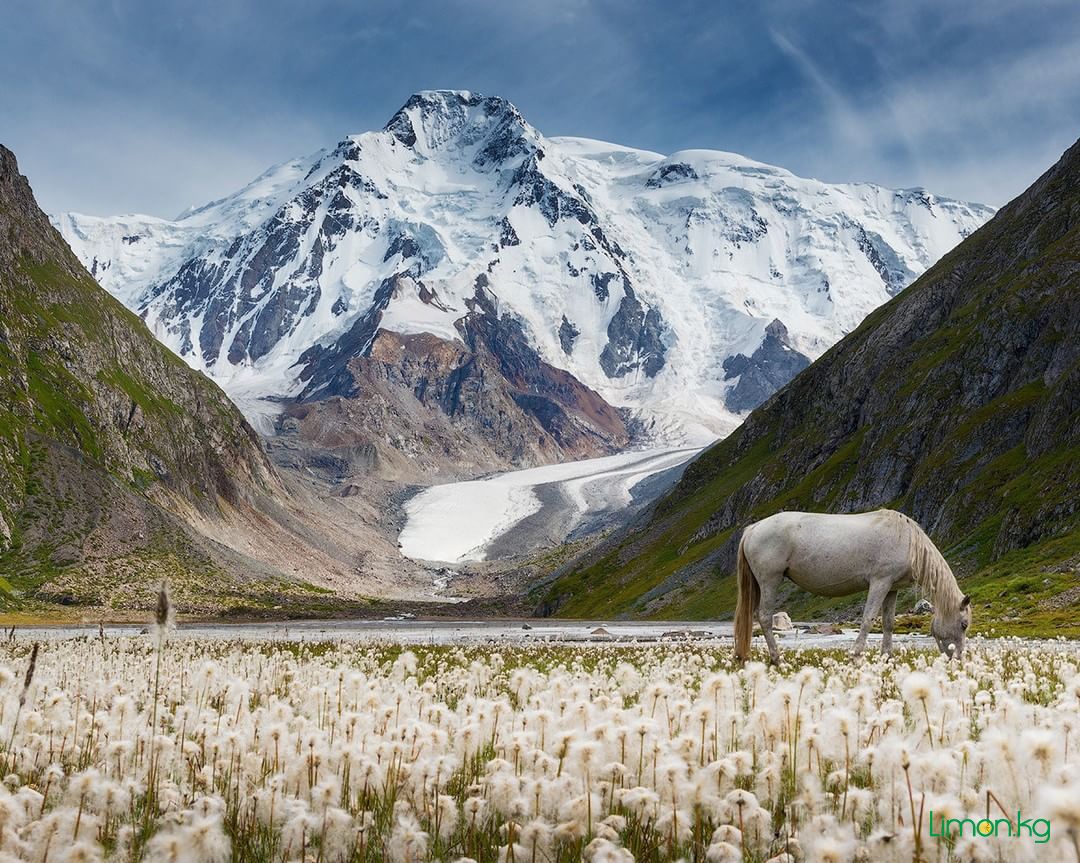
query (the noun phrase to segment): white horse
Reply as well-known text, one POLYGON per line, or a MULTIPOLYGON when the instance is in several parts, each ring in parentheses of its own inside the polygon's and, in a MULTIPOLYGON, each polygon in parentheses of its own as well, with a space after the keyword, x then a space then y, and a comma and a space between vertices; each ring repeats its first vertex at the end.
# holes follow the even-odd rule
POLYGON ((743 661, 749 656, 754 614, 760 623, 773 663, 780 659, 773 628, 777 590, 784 577, 815 595, 838 597, 868 590, 861 628, 853 650, 863 653, 871 624, 880 612, 883 618, 882 652, 890 653, 898 589, 915 582, 931 600, 934 610, 931 632, 942 652, 960 658, 971 618, 970 597, 962 593, 947 562, 918 524, 900 512, 884 509, 871 512, 841 515, 784 511, 747 526, 740 540, 737 565, 738 599, 735 617, 735 651, 743 661))

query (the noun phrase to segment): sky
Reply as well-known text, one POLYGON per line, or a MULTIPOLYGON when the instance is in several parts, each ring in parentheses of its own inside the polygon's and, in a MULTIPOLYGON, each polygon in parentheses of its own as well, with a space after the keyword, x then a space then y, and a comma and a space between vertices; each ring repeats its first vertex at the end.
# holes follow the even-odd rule
POLYGON ((1023 190, 1080 135, 1080 4, 1073 0, 917 0, 702 2, 687 0, 394 0, 214 0, 5 0, 0 33, 0 141, 14 150, 44 209, 106 215, 136 212, 168 217, 237 189, 271 165, 332 145, 346 135, 381 128, 412 92, 423 89, 464 89, 509 98, 542 134, 591 137, 668 154, 689 147, 727 150, 829 182, 870 181, 897 187, 923 186, 938 194, 999 206, 1023 190))

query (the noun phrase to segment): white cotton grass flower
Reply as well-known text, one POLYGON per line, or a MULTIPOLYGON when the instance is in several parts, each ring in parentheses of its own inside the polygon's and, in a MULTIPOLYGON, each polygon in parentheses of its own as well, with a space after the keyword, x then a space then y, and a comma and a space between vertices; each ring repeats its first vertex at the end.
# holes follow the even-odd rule
POLYGON ((592 863, 634 863, 635 858, 632 853, 615 842, 602 838, 597 838, 587 845, 583 854, 583 859, 592 863))
MULTIPOLYGON (((1047 855, 1072 853, 1069 828, 1080 816, 1073 801, 1080 786, 1080 735, 1075 660, 1068 651, 1016 643, 972 646, 962 666, 947 665, 915 650, 853 664, 843 656, 812 650, 793 653, 783 668, 735 667, 722 652, 695 643, 566 645, 411 647, 382 643, 195 640, 180 634, 160 653, 151 639, 116 637, 105 644, 55 640, 42 649, 16 725, 15 713, 30 646, 16 644, 0 664, 9 667, 6 701, 0 697, 0 729, 8 746, 7 774, 0 786, 0 855, 53 863, 67 859, 226 860, 250 842, 254 831, 273 846, 272 859, 326 863, 379 857, 416 863, 454 857, 552 860, 560 854, 623 861, 639 846, 689 858, 691 842, 708 841, 698 853, 707 860, 770 861, 935 859, 935 838, 911 829, 912 804, 947 818, 982 812, 992 791, 991 805, 1055 818, 1047 855), (131 813, 151 792, 159 810, 147 834, 131 813)), ((979 860, 998 846, 983 840, 960 839, 955 848, 960 860, 979 860)))
POLYGON ((903 679, 901 690, 907 702, 920 702, 931 698, 935 690, 933 679, 928 674, 920 672, 912 672, 903 679))
POLYGON ((1050 820, 1052 827, 1058 830, 1080 835, 1080 782, 1072 786, 1057 787, 1049 786, 1041 789, 1038 796, 1038 810, 1040 814, 1050 820))
POLYGON ((711 843, 706 850, 705 860, 709 863, 744 863, 745 858, 740 847, 729 842, 723 841, 711 843))

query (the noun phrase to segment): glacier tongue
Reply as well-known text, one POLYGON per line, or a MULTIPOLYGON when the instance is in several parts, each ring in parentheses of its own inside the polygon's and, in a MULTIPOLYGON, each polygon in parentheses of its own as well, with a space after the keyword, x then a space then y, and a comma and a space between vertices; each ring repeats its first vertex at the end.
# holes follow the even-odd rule
POLYGON ((610 403, 639 416, 647 435, 658 441, 699 443, 730 430, 743 412, 822 352, 989 218, 991 208, 938 197, 920 189, 893 190, 866 183, 827 184, 726 152, 688 149, 668 156, 580 138, 545 138, 507 100, 461 91, 426 91, 412 96, 383 130, 347 137, 334 147, 272 168, 240 191, 168 221, 145 216, 91 217, 65 212, 53 222, 101 284, 142 316, 164 343, 217 380, 267 428, 274 398, 300 394, 304 369, 368 320, 399 334, 428 332, 450 341, 462 338, 461 322, 482 292, 497 314, 512 316, 544 362, 567 371, 610 403))

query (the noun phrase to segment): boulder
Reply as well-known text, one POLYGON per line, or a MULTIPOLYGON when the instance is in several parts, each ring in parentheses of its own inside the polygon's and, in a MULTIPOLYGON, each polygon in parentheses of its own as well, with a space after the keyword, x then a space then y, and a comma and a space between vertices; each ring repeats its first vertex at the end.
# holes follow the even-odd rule
POLYGON ((794 628, 790 616, 784 611, 774 613, 772 620, 772 626, 775 631, 786 632, 791 632, 794 628))

